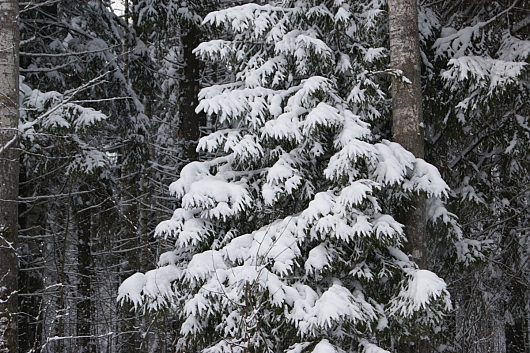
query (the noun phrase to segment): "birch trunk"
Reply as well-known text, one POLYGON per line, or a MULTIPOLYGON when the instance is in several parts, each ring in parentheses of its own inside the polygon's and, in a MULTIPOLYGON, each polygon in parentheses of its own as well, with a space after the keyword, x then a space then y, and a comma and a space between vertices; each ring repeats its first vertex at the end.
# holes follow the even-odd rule
MULTIPOLYGON (((421 61, 420 52, 417 7, 416 0, 388 0, 389 18, 390 61, 391 69, 400 70, 409 82, 405 82, 401 77, 394 77, 392 83, 392 89, 393 139, 419 158, 424 158, 424 141, 422 125, 421 61)), ((420 268, 427 268, 425 200, 424 196, 418 195, 411 200, 411 208, 400 220, 405 224, 408 243, 408 251, 420 268)), ((431 352, 428 342, 418 336, 412 338, 410 344, 400 350, 406 352, 426 353, 431 352)))
POLYGON ((17 336, 17 294, 18 260, 16 251, 18 230, 18 212, 17 208, 19 163, 19 154, 17 146, 17 133, 19 113, 18 86, 18 2, 14 0, 2 0, 0 4, 0 353, 18 353, 17 336))

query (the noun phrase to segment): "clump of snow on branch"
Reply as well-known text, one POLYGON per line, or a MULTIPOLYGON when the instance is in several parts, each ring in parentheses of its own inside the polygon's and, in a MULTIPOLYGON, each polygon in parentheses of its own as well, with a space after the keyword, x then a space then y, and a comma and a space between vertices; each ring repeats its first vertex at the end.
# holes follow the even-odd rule
POLYGON ((398 314, 405 317, 410 317, 420 310, 424 310, 430 305, 431 301, 440 299, 448 310, 451 306, 446 283, 433 272, 426 270, 412 270, 409 274, 409 278, 405 286, 392 303, 390 310, 392 314, 398 314))

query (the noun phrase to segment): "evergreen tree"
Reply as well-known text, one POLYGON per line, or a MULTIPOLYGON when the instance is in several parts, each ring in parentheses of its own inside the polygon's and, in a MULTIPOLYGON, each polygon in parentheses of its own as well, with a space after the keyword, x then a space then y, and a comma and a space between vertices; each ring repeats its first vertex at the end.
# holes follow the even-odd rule
POLYGON ((191 22, 195 27, 201 20, 200 13, 214 4, 192 4, 188 9, 173 1, 137 1, 129 3, 128 18, 118 18, 103 1, 76 2, 68 1, 51 2, 43 0, 23 9, 21 26, 23 39, 22 70, 24 81, 22 85, 23 154, 21 223, 24 241, 20 251, 23 267, 20 280, 23 287, 20 343, 24 351, 37 351, 43 346, 57 351, 82 350, 96 351, 107 349, 130 352, 158 346, 163 351, 174 339, 174 334, 151 328, 158 319, 115 308, 116 284, 136 271, 144 271, 153 260, 156 249, 150 246, 155 225, 172 213, 166 191, 168 180, 174 179, 187 157, 182 146, 193 144, 199 133, 199 119, 189 118, 197 128, 191 139, 177 133, 184 110, 180 90, 191 79, 195 88, 203 77, 202 70, 195 70, 191 76, 183 73, 186 63, 183 59, 183 31, 191 22))
MULTIPOLYGON (((117 268, 131 266, 133 271, 139 270, 132 261, 125 262, 128 253, 140 248, 136 232, 132 235, 128 232, 138 221, 129 211, 138 204, 137 183, 131 191, 131 180, 138 180, 146 160, 146 138, 148 126, 142 99, 124 73, 122 38, 126 35, 125 27, 103 2, 40 1, 23 9, 21 19, 22 48, 21 63, 24 82, 21 86, 22 118, 22 211, 20 220, 24 242, 20 252, 22 263, 21 283, 28 286, 22 288, 20 322, 23 329, 20 335, 21 349, 38 351, 44 346, 55 351, 93 351, 109 344, 107 340, 119 321, 114 304, 116 286, 120 281, 117 268)), ((134 47, 128 62, 131 72, 142 64, 148 67, 149 61, 138 47, 134 47)))
POLYGON ((528 333, 528 308, 530 280, 528 262, 528 211, 528 159, 530 142, 528 94, 529 90, 528 60, 530 56, 530 43, 528 35, 528 13, 523 10, 528 1, 494 1, 490 2, 452 1, 441 7, 434 6, 424 18, 433 26, 425 26, 425 34, 430 33, 431 40, 426 42, 425 52, 427 83, 424 90, 427 101, 429 155, 436 159, 444 178, 452 188, 451 207, 459 216, 466 239, 457 242, 457 252, 450 262, 440 263, 447 271, 456 305, 455 350, 465 352, 527 352, 530 345, 528 333), (461 271, 454 271, 454 259, 468 266, 461 271))
POLYGON ((231 71, 231 80, 202 89, 197 110, 205 112, 215 123, 216 131, 200 139, 197 150, 208 154, 209 158, 186 165, 169 189, 182 203, 171 219, 158 225, 156 235, 172 240, 177 248, 160 256, 159 269, 133 275, 121 285, 119 298, 150 309, 172 308, 181 318, 179 351, 229 352, 302 351, 327 352, 352 351, 380 352, 413 338, 415 330, 425 330, 438 322, 450 304, 444 281, 430 271, 421 269, 402 251, 407 231, 392 215, 410 205, 418 192, 429 199, 429 220, 452 221, 440 200, 449 190, 434 167, 397 144, 381 138, 381 131, 370 128, 388 119, 387 78, 387 54, 382 6, 378 1, 334 1, 313 6, 310 0, 267 5, 248 4, 210 13, 203 23, 225 27, 230 38, 211 40, 198 46, 195 52, 203 58, 221 63, 231 71))

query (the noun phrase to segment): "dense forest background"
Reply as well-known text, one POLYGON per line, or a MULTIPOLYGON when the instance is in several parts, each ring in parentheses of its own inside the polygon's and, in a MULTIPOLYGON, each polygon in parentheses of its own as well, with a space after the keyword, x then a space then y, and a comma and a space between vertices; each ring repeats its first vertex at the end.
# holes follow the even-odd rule
POLYGON ((500 353, 530 353, 530 180, 529 165, 530 135, 530 2, 526 0, 419 0, 417 13, 421 68, 420 98, 423 108, 424 160, 437 168, 437 173, 415 160, 392 142, 392 88, 408 79, 390 66, 389 5, 401 2, 378 0, 291 1, 179 0, 125 0, 119 12, 108 0, 18 0, 20 90, 18 220, 18 351, 26 353, 241 352, 420 352, 500 353), (228 246, 241 236, 267 228, 289 233, 300 248, 275 238, 264 255, 269 280, 278 274, 283 283, 298 279, 324 298, 325 288, 348 288, 366 311, 307 319, 309 309, 285 313, 268 281, 260 288, 233 285, 228 269, 221 289, 208 281, 221 273, 216 269, 189 271, 198 253, 206 264, 221 253, 239 266, 252 260, 228 246), (377 215, 387 212, 400 220, 415 209, 413 192, 424 195, 428 234, 419 266, 437 274, 447 284, 417 308, 394 301, 415 265, 402 252, 401 227, 377 215), (309 208, 314 197, 354 179, 363 180, 361 198, 344 206, 345 212, 367 215, 377 237, 340 235, 338 223, 317 226, 304 246, 296 236, 290 216, 313 222, 327 213, 309 208), (351 132, 366 141, 341 155, 349 141, 334 136, 347 125, 338 115, 349 117, 351 132), (191 182, 207 177, 211 184, 195 184, 211 194, 192 194, 191 182), (396 164, 382 175, 377 168, 390 155, 396 164), (187 274, 163 272, 170 266, 189 268, 187 274), (297 119, 318 106, 323 115, 297 119), (296 254, 282 262, 276 260, 288 256, 285 248, 296 254), (326 240, 322 228, 335 234, 326 240), (358 170, 345 170, 348 163, 358 170))

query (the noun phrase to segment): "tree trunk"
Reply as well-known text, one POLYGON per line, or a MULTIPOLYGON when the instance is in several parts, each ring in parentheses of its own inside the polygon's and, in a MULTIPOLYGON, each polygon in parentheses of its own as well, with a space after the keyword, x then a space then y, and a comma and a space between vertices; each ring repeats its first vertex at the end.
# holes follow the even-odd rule
MULTIPOLYGON (((394 70, 400 70, 409 83, 399 75, 394 76, 392 82, 392 89, 393 139, 411 152, 418 158, 424 158, 424 141, 422 125, 423 120, 422 113, 421 68, 417 7, 416 0, 388 0, 389 12, 390 67, 394 70)), ((417 194, 411 201, 411 208, 401 220, 405 224, 408 243, 408 251, 420 268, 427 268, 425 197, 417 194)), ((428 342, 417 336, 412 338, 414 344, 408 347, 403 347, 403 351, 422 353, 427 353, 431 351, 428 342)))
POLYGON ((201 62, 192 51, 201 43, 200 33, 202 32, 192 23, 190 23, 187 31, 182 38, 183 53, 185 66, 184 69, 184 80, 181 84, 181 98, 180 96, 181 107, 179 133, 179 137, 184 139, 186 156, 189 160, 196 160, 198 157, 196 151, 197 142, 200 136, 200 127, 205 125, 205 116, 201 113, 199 114, 194 111, 198 104, 198 95, 200 88, 201 62))
MULTIPOLYGON (((78 295, 80 298, 76 305, 77 313, 77 335, 79 338, 79 353, 95 353, 95 343, 92 337, 92 289, 91 284, 93 273, 93 269, 91 249, 91 242, 92 224, 90 211, 86 212, 86 208, 90 206, 90 198, 84 194, 79 197, 76 213, 75 212, 77 234, 78 268, 79 279, 78 286, 78 295)), ((82 187, 80 191, 86 192, 87 188, 82 187)))
MULTIPOLYGON (((44 290, 43 271, 34 269, 43 267, 41 252, 39 248, 41 243, 38 239, 39 235, 45 233, 46 225, 46 219, 48 210, 45 203, 27 201, 19 205, 19 236, 25 236, 26 240, 18 247, 19 269, 18 289, 19 293, 18 343, 20 352, 40 353, 42 342, 44 308, 43 295, 44 290)), ((29 183, 27 171, 22 164, 19 176, 19 193, 21 197, 31 197, 36 187, 29 183)))
MULTIPOLYGON (((394 77, 392 83, 392 90, 393 134, 394 140, 411 152, 418 158, 424 158, 424 142, 422 124, 423 120, 422 113, 421 68, 416 0, 389 0, 390 47, 391 69, 401 70, 403 74, 411 83, 404 83, 400 77, 394 77)), ((409 214, 406 221, 408 241, 412 255, 420 267, 426 267, 426 251, 424 205, 423 197, 415 200, 415 211, 409 214)))
POLYGON ((18 87, 18 45, 19 40, 18 29, 18 2, 14 0, 5 0, 0 2, 0 353, 18 353, 17 334, 17 320, 16 315, 18 304, 17 290, 18 266, 18 260, 16 251, 18 232, 18 210, 17 200, 18 196, 19 152, 17 146, 17 132, 19 116, 18 87))
POLYGON ((530 342, 528 322, 528 280, 525 275, 525 268, 527 257, 524 247, 525 242, 521 240, 524 231, 522 232, 518 230, 518 224, 524 224, 524 220, 512 220, 506 224, 503 232, 504 236, 501 244, 502 248, 502 257, 503 269, 506 271, 504 275, 506 288, 508 299, 506 303, 506 309, 505 318, 512 318, 505 321, 505 325, 504 329, 505 333, 506 349, 507 353, 530 353, 530 342))

